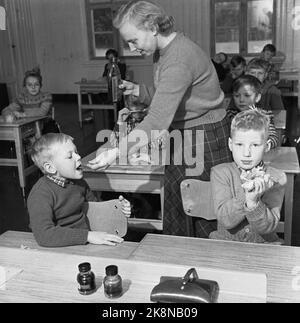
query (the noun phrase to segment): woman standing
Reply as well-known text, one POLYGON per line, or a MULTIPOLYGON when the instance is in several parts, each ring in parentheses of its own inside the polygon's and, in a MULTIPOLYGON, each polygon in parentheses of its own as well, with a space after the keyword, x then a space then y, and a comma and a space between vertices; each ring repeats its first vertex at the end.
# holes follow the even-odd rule
MULTIPOLYGON (((138 97, 139 101, 149 105, 149 112, 142 122, 127 136, 128 148, 126 152, 120 151, 116 148, 99 154, 89 165, 94 169, 110 164, 121 154, 132 153, 137 149, 135 142, 136 130, 143 131, 147 134, 147 138, 151 138, 151 131, 175 130, 181 132, 185 147, 173 147, 170 164, 165 167, 165 200, 164 205, 163 228, 165 234, 186 235, 186 217, 182 207, 180 191, 180 182, 189 176, 203 180, 209 180, 211 167, 220 163, 231 161, 231 155, 227 143, 229 135, 229 122, 225 116, 225 111, 222 107, 224 95, 220 88, 218 78, 212 63, 199 46, 186 37, 182 33, 174 31, 174 19, 166 14, 163 9, 147 1, 133 1, 121 7, 114 21, 114 25, 132 50, 138 51, 143 55, 153 55, 154 67, 154 88, 125 81, 122 85, 125 94, 131 94, 138 97), (202 161, 200 169, 192 171, 188 166, 184 155, 180 166, 174 161, 175 157, 192 147, 195 159, 202 161), (204 153, 200 156, 194 154, 200 151, 204 144, 204 153), (193 134, 184 139, 186 133, 193 134)), ((203 219, 197 221, 200 226, 196 226, 197 236, 202 237, 207 237, 216 226, 203 219)))

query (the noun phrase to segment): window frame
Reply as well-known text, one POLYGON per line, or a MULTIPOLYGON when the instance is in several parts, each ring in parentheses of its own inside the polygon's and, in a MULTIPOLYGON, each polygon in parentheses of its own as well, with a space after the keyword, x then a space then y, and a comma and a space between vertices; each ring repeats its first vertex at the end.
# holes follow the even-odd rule
MULTIPOLYGON (((90 60, 101 60, 105 59, 105 55, 101 56, 96 56, 95 39, 95 33, 93 29, 94 28, 93 24, 92 17, 93 10, 98 9, 111 9, 112 18, 117 11, 120 6, 128 2, 130 0, 106 0, 108 1, 85 0, 85 8, 87 29, 88 39, 88 51, 90 60)), ((120 57, 127 57, 125 58, 136 57, 142 56, 137 52, 130 52, 125 48, 119 32, 114 26, 111 31, 113 39, 113 43, 112 47, 118 51, 120 57)))
MULTIPOLYGON (((210 13, 211 19, 211 54, 214 55, 216 54, 216 26, 215 19, 216 21, 215 7, 216 3, 225 2, 236 2, 240 3, 240 8, 241 12, 240 17, 240 22, 239 27, 240 25, 239 49, 239 53, 227 53, 229 56, 239 54, 245 57, 252 57, 257 56, 258 53, 248 53, 248 35, 247 31, 248 21, 248 1, 257 1, 255 0, 212 0, 211 3, 211 15, 210 13)), ((277 6, 277 0, 273 0, 273 14, 272 37, 272 44, 276 45, 276 28, 277 6)))

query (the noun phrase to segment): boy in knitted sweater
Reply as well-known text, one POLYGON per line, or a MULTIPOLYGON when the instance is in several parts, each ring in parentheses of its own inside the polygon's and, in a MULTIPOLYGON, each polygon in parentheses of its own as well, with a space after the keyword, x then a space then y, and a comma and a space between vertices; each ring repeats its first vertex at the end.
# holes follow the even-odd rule
POLYGON ((233 87, 233 98, 229 104, 227 108, 227 116, 231 119, 241 111, 250 110, 256 109, 263 113, 267 115, 270 120, 269 125, 268 138, 267 142, 269 150, 277 147, 279 143, 279 137, 277 131, 273 122, 273 115, 272 111, 267 111, 256 107, 256 104, 260 101, 261 97, 261 87, 262 85, 258 78, 250 75, 244 75, 239 78, 234 82, 233 87))
MULTIPOLYGON (((47 247, 60 247, 74 245, 80 245, 88 243, 99 244, 114 245, 123 241, 121 237, 103 232, 91 231, 88 220, 83 207, 85 202, 92 201, 96 201, 96 198, 83 178, 83 172, 81 162, 81 158, 73 142, 73 138, 62 133, 50 133, 43 136, 35 142, 32 148, 32 158, 36 166, 40 168, 44 175, 34 186, 31 191, 28 198, 28 208, 31 227, 35 238, 39 245, 47 247)), ((120 196, 121 209, 125 216, 130 216, 131 210, 130 203, 120 196)))
POLYGON ((229 147, 232 152, 234 162, 222 164, 213 167, 211 173, 211 179, 214 208, 218 223, 218 229, 210 234, 210 239, 239 241, 243 242, 266 243, 280 243, 280 240, 275 232, 280 218, 280 212, 283 200, 286 181, 286 175, 281 171, 264 164, 263 159, 264 154, 267 150, 267 143, 269 124, 269 120, 266 115, 256 110, 249 110, 238 113, 233 120, 231 126, 231 138, 229 138, 229 147))

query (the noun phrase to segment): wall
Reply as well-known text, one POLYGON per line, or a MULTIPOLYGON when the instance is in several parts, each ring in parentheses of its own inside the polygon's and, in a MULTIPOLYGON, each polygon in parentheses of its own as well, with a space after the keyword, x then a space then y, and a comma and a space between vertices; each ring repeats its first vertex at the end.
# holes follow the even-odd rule
MULTIPOLYGON (((31 8, 38 61, 44 76, 44 88, 54 93, 75 93, 77 89, 73 82, 80 80, 83 77, 90 79, 95 79, 102 75, 105 61, 90 61, 88 57, 88 49, 85 10, 85 0, 31 0, 31 8)), ((209 54, 209 37, 207 37, 207 28, 209 21, 209 0, 160 0, 166 11, 174 16, 176 20, 178 29, 183 31, 199 44, 209 54)), ((152 83, 152 64, 150 58, 127 58, 125 61, 129 69, 134 72, 134 81, 152 83)))

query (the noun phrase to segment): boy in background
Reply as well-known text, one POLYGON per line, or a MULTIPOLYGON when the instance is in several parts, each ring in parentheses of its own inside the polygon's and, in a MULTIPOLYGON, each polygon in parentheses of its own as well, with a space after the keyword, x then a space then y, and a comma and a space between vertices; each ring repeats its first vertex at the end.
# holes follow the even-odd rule
POLYGON ((266 110, 284 110, 284 106, 282 101, 281 94, 280 90, 273 84, 275 83, 268 80, 268 72, 270 67, 268 62, 260 58, 253 58, 248 64, 246 70, 246 74, 254 76, 259 79, 262 84, 261 98, 257 105, 259 107, 266 110))
MULTIPOLYGON (((47 247, 60 247, 74 245, 82 245, 87 243, 98 244, 114 245, 123 241, 120 237, 105 232, 91 231, 89 225, 88 219, 83 209, 84 203, 88 201, 97 201, 94 195, 87 184, 83 179, 83 172, 81 162, 81 158, 73 142, 73 138, 63 133, 50 133, 43 136, 34 143, 32 149, 32 158, 35 164, 44 174, 33 187, 28 198, 28 209, 30 220, 30 224, 35 238, 39 245, 47 247)), ((131 209, 128 201, 120 197, 122 211, 126 216, 130 216, 131 209)))
POLYGON ((243 75, 244 75, 246 67, 246 61, 243 57, 239 55, 234 55, 236 56, 233 56, 230 62, 230 71, 226 76, 224 80, 221 85, 221 89, 222 89, 225 95, 225 96, 230 97, 232 96, 232 90, 233 82, 238 78, 243 75))
POLYGON ((266 115, 256 110, 248 110, 239 113, 233 120, 231 126, 231 136, 228 143, 233 156, 234 162, 221 164, 212 168, 211 175, 211 179, 214 208, 217 217, 218 229, 210 234, 211 239, 238 241, 242 242, 265 243, 272 243, 281 244, 280 240, 275 232, 280 218, 280 212, 283 201, 286 181, 286 177, 285 173, 272 167, 265 165, 263 161, 264 153, 268 150, 267 143, 269 124, 269 120, 266 115))
POLYGON ((261 53, 260 58, 261 58, 269 63, 268 78, 269 81, 278 82, 278 74, 276 70, 275 65, 272 61, 273 57, 277 56, 276 55, 276 47, 272 44, 269 44, 265 45, 261 53))

